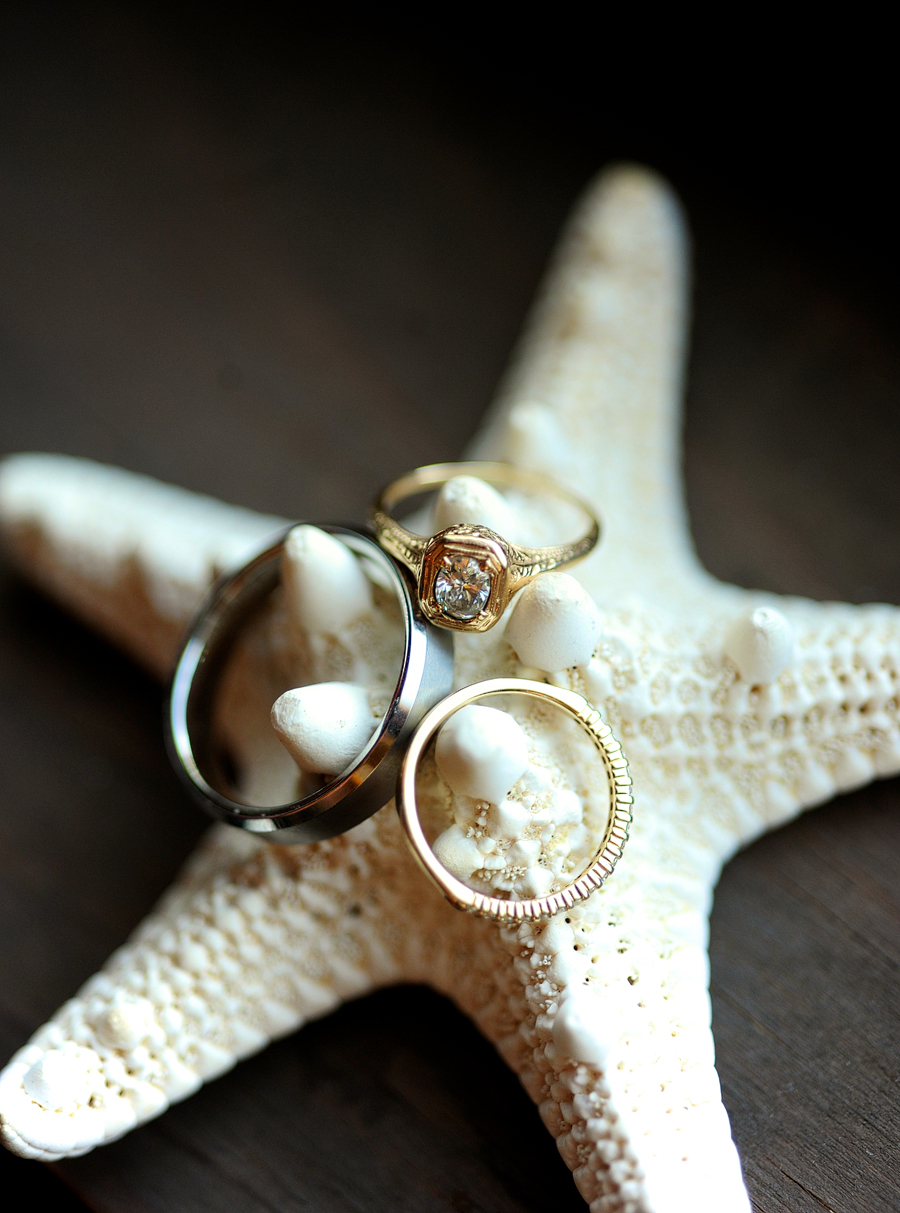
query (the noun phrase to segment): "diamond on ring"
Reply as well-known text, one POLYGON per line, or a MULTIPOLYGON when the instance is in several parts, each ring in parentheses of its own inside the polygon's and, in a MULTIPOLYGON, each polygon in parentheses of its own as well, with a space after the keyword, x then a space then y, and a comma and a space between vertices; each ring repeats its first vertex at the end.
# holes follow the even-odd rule
POLYGON ((492 578, 483 563, 465 555, 445 555, 434 581, 434 597, 443 614, 460 621, 472 620, 482 612, 490 597, 492 578))

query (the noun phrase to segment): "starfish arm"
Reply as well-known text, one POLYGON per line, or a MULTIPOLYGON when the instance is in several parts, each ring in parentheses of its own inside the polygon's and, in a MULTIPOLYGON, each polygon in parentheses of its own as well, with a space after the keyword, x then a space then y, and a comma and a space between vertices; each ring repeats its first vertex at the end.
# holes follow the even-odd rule
POLYGON ((638 607, 608 613, 606 631, 588 667, 554 676, 599 706, 627 750, 639 797, 654 796, 654 810, 637 812, 630 846, 646 834, 655 857, 714 884, 722 865, 742 846, 835 795, 900 772, 900 609, 887 605, 851 606, 734 590, 729 610, 716 597, 710 610, 685 614, 638 607), (729 631, 761 611, 782 620, 793 652, 771 681, 756 682, 727 655, 729 631))
POLYGON ((210 584, 224 570, 239 566, 267 535, 284 526, 284 520, 239 508, 109 466, 59 455, 27 454, 7 458, 0 466, 0 524, 5 545, 18 566, 30 579, 160 678, 169 674, 184 628, 210 584))
MULTIPOLYGON (((381 985, 421 977, 415 943, 410 941, 403 890, 414 877, 405 851, 378 839, 379 825, 371 821, 336 840, 306 848, 268 846, 221 825, 212 828, 175 885, 129 940, 12 1060, 0 1081, 0 1128, 6 1145, 22 1155, 50 1160, 79 1154, 121 1136, 280 1036, 381 985), (67 1099, 62 1107, 41 1105, 42 1090, 50 1082, 58 1099, 67 1099)), ((398 833, 392 817, 389 832, 398 833)))
POLYGON ((603 545, 577 569, 579 578, 599 600, 637 593, 663 598, 692 591, 705 577, 693 554, 680 476, 681 399, 687 316, 686 232, 678 204, 667 185, 645 168, 625 167, 605 172, 587 191, 576 209, 492 410, 472 449, 475 457, 500 458, 557 476, 585 498, 603 516, 603 545))
POLYGON ((612 882, 586 903, 547 924, 526 924, 482 936, 461 955, 446 952, 438 979, 497 1046, 536 1104, 592 1213, 675 1213, 682 1210, 746 1211, 749 1206, 715 1071, 705 950, 710 893, 706 880, 667 873, 645 853, 637 857, 624 880, 612 882))

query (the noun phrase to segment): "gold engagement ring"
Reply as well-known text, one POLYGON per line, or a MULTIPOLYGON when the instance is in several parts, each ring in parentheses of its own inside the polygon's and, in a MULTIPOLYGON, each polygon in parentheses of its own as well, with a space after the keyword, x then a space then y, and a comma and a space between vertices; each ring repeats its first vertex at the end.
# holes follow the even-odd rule
POLYGON ((600 525, 589 506, 549 478, 502 463, 464 462, 425 466, 408 473, 385 488, 373 506, 371 522, 376 538, 387 553, 411 570, 416 579, 422 613, 435 627, 483 633, 496 625, 513 596, 536 576, 571 564, 587 556, 599 541, 600 525), (485 525, 455 524, 430 537, 416 534, 397 522, 393 515, 399 503, 415 495, 439 488, 453 478, 464 475, 477 477, 491 484, 546 494, 581 512, 589 529, 574 542, 542 548, 524 547, 511 543, 485 525))

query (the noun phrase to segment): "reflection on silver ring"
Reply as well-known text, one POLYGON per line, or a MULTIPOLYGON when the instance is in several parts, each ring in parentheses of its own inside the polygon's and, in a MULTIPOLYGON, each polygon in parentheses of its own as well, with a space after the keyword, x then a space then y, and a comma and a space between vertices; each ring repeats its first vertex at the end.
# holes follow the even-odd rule
POLYGON ((332 837, 365 820, 391 799, 407 738, 421 717, 452 688, 453 654, 451 638, 426 622, 418 608, 410 578, 367 534, 342 526, 314 524, 345 544, 360 560, 372 562, 395 591, 404 624, 404 649, 399 677, 389 706, 376 733, 352 765, 317 792, 290 803, 263 809, 238 802, 212 785, 212 705, 218 678, 238 631, 278 584, 281 554, 292 525, 273 537, 268 546, 238 571, 220 578, 212 588, 186 637, 171 683, 166 725, 166 745, 176 771, 194 798, 214 817, 279 843, 307 843, 332 837))

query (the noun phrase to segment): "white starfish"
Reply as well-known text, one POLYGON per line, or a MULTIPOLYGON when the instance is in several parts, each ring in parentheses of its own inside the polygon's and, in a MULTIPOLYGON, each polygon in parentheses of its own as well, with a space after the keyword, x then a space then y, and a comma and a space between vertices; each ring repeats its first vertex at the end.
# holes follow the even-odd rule
MULTIPOLYGON (((224 826, 214 827, 178 882, 136 934, 11 1062, 0 1081, 0 1108, 5 1144, 25 1156, 51 1159, 84 1152, 156 1114, 275 1037, 381 984, 427 981, 466 1010, 520 1076, 594 1213, 728 1213, 749 1208, 714 1069, 705 947, 712 890, 723 864, 738 847, 835 793, 900 770, 900 613, 889 606, 853 607, 751 593, 717 583, 699 566, 691 547, 679 480, 679 400, 685 321, 684 243, 678 210, 664 186, 646 172, 621 169, 601 179, 579 209, 491 417, 472 453, 556 473, 597 507, 607 523, 604 544, 576 573, 605 613, 605 633, 589 665, 563 675, 602 709, 628 749, 637 807, 631 841, 612 881, 564 919, 510 930, 454 912, 426 883, 410 860, 391 807, 344 837, 306 848, 269 847, 224 826)), ((181 627, 217 569, 231 565, 279 523, 123 473, 50 456, 24 456, 7 463, 0 481, 0 518, 25 571, 162 676, 169 667, 181 627)), ((475 638, 458 646, 457 684, 509 667, 510 649, 501 638, 479 649, 475 638)))

